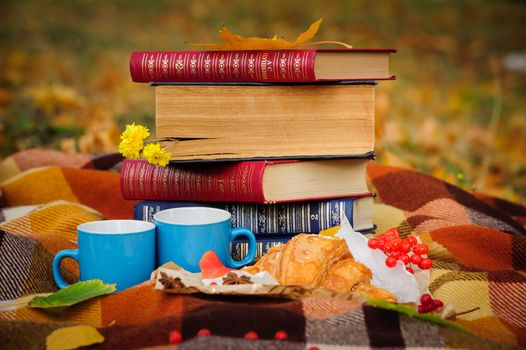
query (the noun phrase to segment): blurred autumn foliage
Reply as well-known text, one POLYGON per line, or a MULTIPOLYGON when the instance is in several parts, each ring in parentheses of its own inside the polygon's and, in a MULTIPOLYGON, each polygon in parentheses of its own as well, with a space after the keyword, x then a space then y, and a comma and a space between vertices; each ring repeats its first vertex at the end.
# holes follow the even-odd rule
POLYGON ((187 49, 186 42, 217 42, 217 30, 223 24, 236 33, 246 36, 272 37, 275 33, 291 41, 315 19, 325 18, 314 40, 335 40, 349 43, 356 47, 382 47, 399 49, 392 59, 392 69, 398 80, 379 83, 377 91, 377 150, 379 162, 419 169, 461 186, 524 203, 526 199, 526 39, 523 28, 526 21, 526 3, 519 1, 375 1, 360 0, 346 1, 277 0, 257 1, 190 1, 174 0, 148 1, 56 0, 22 1, 9 0, 0 2, 0 156, 4 157, 18 150, 39 146, 51 147, 71 152, 92 152, 115 151, 120 133, 126 122, 138 122, 153 128, 154 106, 153 91, 145 84, 133 84, 129 76, 128 59, 132 50, 187 49))

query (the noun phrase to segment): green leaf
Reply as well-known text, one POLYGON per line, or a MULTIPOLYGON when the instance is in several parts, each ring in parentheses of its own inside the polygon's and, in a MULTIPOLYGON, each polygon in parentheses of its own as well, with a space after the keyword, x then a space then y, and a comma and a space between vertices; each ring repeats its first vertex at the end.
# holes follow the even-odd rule
POLYGON ((29 307, 38 308, 52 308, 70 306, 75 304, 98 296, 113 293, 116 289, 116 284, 104 284, 101 280, 95 279, 73 284, 50 295, 44 297, 38 296, 32 299, 29 304, 29 307))
POLYGON ((379 299, 375 300, 371 299, 368 299, 367 304, 371 306, 381 308, 398 312, 413 317, 425 320, 442 326, 452 328, 461 331, 470 333, 467 329, 454 322, 452 322, 434 315, 430 314, 422 314, 417 312, 414 308, 404 305, 391 303, 384 299, 379 299))

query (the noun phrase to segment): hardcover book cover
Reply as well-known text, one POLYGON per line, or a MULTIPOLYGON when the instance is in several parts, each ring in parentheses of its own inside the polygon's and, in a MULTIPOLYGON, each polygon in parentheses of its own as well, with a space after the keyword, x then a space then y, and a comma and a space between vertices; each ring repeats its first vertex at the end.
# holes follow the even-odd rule
POLYGON ((337 159, 302 161, 296 160, 199 163, 180 164, 163 167, 148 164, 146 160, 124 160, 120 176, 121 191, 124 199, 221 202, 273 203, 348 197, 367 196, 369 193, 365 179, 365 173, 368 159, 337 159))
MULTIPOLYGON (((274 246, 288 242, 294 235, 274 235, 270 236, 256 236, 256 252, 255 259, 257 259, 264 255, 268 250, 274 246)), ((240 240, 234 240, 231 245, 231 254, 234 260, 238 261, 243 259, 248 253, 248 240, 238 239, 240 240)))
POLYGON ((388 55, 397 51, 392 49, 337 49, 333 50, 321 49, 295 50, 289 50, 183 51, 152 51, 132 52, 130 59, 130 71, 133 82, 272 82, 276 83, 354 80, 376 80, 395 79, 388 72, 388 55), (334 70, 343 57, 347 69, 340 72, 334 70), (322 65, 323 60, 328 61, 322 65))
POLYGON ((232 227, 247 227, 257 235, 267 235, 271 236, 286 235, 301 233, 317 233, 321 231, 341 224, 346 217, 353 228, 358 231, 367 231, 373 229, 372 218, 372 205, 373 201, 372 194, 362 197, 342 198, 320 201, 311 201, 271 204, 231 203, 217 202, 167 201, 142 201, 136 204, 134 210, 134 219, 154 222, 153 216, 158 212, 167 209, 183 207, 212 207, 225 210, 232 214, 232 227))

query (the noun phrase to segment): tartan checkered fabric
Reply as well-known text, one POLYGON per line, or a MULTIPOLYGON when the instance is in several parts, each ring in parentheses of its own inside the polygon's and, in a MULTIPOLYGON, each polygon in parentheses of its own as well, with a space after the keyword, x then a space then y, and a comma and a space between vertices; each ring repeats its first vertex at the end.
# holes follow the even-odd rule
MULTIPOLYGON (((394 312, 362 305, 355 302, 324 297, 311 297, 299 300, 170 295, 154 290, 150 281, 122 292, 84 302, 57 314, 23 307, 0 311, 0 343, 5 348, 41 348, 45 346, 45 337, 54 329, 67 324, 89 324, 98 327, 107 340, 93 348, 213 349, 218 348, 267 349, 308 349, 315 346, 321 349, 368 348, 380 347, 418 349, 472 348, 477 349, 513 348, 526 345, 526 274, 525 207, 501 200, 473 194, 419 172, 373 164, 368 167, 369 187, 378 194, 374 220, 381 232, 391 227, 398 227, 403 235, 417 235, 429 246, 434 265, 431 271, 430 289, 434 297, 455 305, 457 312, 476 310, 457 317, 455 322, 468 329, 470 333, 459 332, 394 312), (169 332, 178 329, 183 335, 183 343, 173 347, 168 344, 169 332), (250 341, 243 338, 247 331, 257 331, 260 341, 250 341), (279 330, 287 331, 287 341, 274 340, 274 333, 279 330), (210 337, 195 336, 200 328, 207 328, 213 333, 210 337)), ((56 291, 51 278, 51 258, 58 250, 70 248, 77 224, 114 215, 113 208, 123 217, 132 218, 132 204, 115 194, 114 172, 49 167, 24 172, 2 184, 1 189, 9 206, 47 203, 18 218, 2 224, 0 234, 0 303, 29 294, 56 291), (35 170, 49 172, 35 177, 35 170), (54 194, 50 187, 62 189, 54 194)), ((76 265, 63 264, 64 275, 72 281, 77 277, 76 265)))

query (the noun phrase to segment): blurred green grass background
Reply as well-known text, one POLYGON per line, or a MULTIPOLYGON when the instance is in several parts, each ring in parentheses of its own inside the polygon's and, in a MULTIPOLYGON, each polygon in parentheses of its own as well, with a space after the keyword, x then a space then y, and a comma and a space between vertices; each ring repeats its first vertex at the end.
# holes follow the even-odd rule
POLYGON ((9 1, 0 3, 0 158, 29 147, 51 147, 71 152, 99 152, 116 150, 120 132, 128 121, 140 122, 153 128, 154 108, 153 90, 147 84, 135 84, 130 81, 128 63, 130 52, 135 50, 188 49, 186 42, 217 42, 217 30, 223 24, 236 33, 246 36, 270 37, 276 34, 292 41, 317 18, 325 18, 315 40, 338 40, 360 48, 377 47, 396 48, 399 52, 392 57, 391 69, 398 79, 380 83, 377 90, 377 150, 379 162, 418 169, 459 185, 526 204, 526 39, 523 28, 526 21, 526 3, 521 1, 417 1, 298 1, 226 1, 140 1, 63 0, 9 1))

